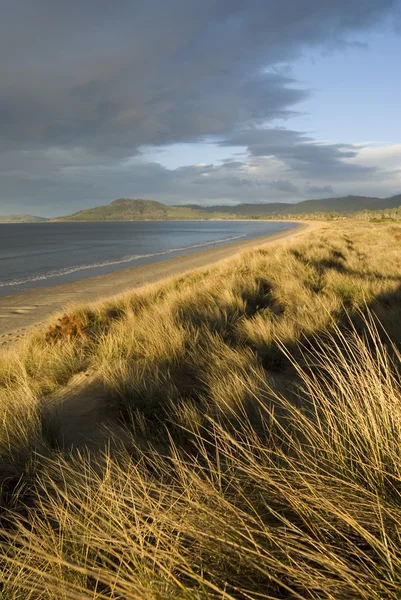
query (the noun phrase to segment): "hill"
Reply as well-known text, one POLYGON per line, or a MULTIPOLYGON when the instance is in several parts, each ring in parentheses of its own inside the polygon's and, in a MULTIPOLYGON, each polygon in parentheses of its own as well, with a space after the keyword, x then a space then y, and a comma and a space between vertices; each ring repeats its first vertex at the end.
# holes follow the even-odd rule
POLYGON ((217 212, 212 209, 207 210, 185 206, 179 207, 168 206, 156 201, 139 199, 122 199, 113 200, 110 204, 80 211, 69 215, 52 219, 52 221, 132 221, 165 220, 185 220, 198 219, 221 218, 227 219, 234 217, 230 210, 217 212))
POLYGON ((161 219, 165 219, 167 215, 166 207, 162 204, 156 201, 136 199, 137 200, 123 199, 118 199, 105 206, 100 206, 93 208, 82 210, 67 216, 59 217, 53 220, 57 221, 61 220, 76 221, 130 220, 161 219))
POLYGON ((23 214, 19 214, 15 215, 0 216, 0 223, 28 223, 45 222, 48 220, 45 218, 23 214))
POLYGON ((244 203, 232 206, 226 206, 222 205, 201 207, 197 205, 186 205, 195 210, 205 211, 232 212, 238 215, 251 217, 254 216, 263 216, 284 215, 288 214, 295 215, 299 214, 320 213, 332 212, 346 214, 364 210, 379 210, 397 208, 401 203, 401 194, 392 197, 383 199, 375 197, 349 195, 345 197, 330 198, 313 200, 308 200, 296 203, 244 203))
MULTIPOLYGON (((222 219, 249 218, 275 218, 279 217, 288 218, 308 218, 308 215, 323 216, 329 213, 339 216, 368 211, 379 211, 395 209, 401 205, 401 194, 383 199, 375 197, 349 195, 344 197, 308 200, 297 203, 243 203, 232 206, 223 205, 209 206, 202 206, 194 204, 188 204, 180 206, 170 206, 154 200, 119 198, 105 205, 79 211, 72 214, 51 219, 51 221, 130 221, 175 220, 222 219)), ((44 221, 45 219, 25 215, 5 217, 9 220, 0 222, 25 222, 44 221)))

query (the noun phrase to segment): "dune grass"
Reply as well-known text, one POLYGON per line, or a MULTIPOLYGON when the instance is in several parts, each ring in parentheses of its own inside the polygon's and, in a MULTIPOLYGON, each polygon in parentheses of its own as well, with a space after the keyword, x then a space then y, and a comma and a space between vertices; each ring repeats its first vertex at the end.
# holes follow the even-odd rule
POLYGON ((253 250, 221 264, 89 306, 74 307, 69 317, 79 324, 79 336, 70 328, 53 338, 45 328, 0 357, 0 598, 5 599, 241 599, 278 598, 327 599, 392 599, 401 598, 401 389, 399 372, 401 255, 398 245, 401 228, 392 224, 324 224, 290 243, 253 250), (63 434, 65 424, 58 420, 60 404, 83 408, 89 397, 99 403, 99 418, 90 425, 75 408, 65 412, 70 431, 76 429, 76 440, 63 434))

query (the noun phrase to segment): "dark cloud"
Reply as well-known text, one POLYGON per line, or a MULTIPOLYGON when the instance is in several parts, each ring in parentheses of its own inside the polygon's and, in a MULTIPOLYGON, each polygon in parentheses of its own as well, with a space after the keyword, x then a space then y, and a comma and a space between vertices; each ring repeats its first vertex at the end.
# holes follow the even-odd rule
MULTIPOLYGON (((292 117, 297 103, 309 93, 300 89, 285 70, 272 68, 299 56, 304 47, 350 44, 347 36, 376 22, 394 8, 397 0, 336 0, 252 0, 245 2, 238 0, 115 0, 71 0, 67 3, 48 0, 0 0, 0 168, 2 180, 1 204, 40 198, 43 206, 53 193, 53 201, 68 210, 65 198, 70 193, 78 194, 81 202, 96 202, 100 190, 115 189, 118 176, 131 184, 120 183, 119 188, 131 187, 131 194, 146 181, 148 196, 152 194, 154 180, 146 178, 150 170, 169 193, 187 193, 200 186, 193 183, 200 175, 177 169, 173 177, 168 170, 151 165, 129 168, 125 162, 134 155, 139 156, 142 147, 215 139, 228 146, 234 144, 247 146, 253 157, 264 157, 273 154, 291 170, 306 177, 326 177, 346 173, 351 178, 364 172, 360 166, 345 166, 344 160, 355 155, 355 149, 342 145, 323 146, 294 131, 258 131, 267 121, 292 117), (99 186, 106 173, 113 185, 99 186)), ((294 194, 300 186, 288 176, 249 176, 233 161, 211 176, 223 187, 214 194, 229 198, 238 182, 243 189, 267 189, 294 194), (240 172, 225 176, 228 169, 240 172)), ((121 194, 111 191, 111 198, 121 194)))
POLYGON ((288 180, 278 180, 274 181, 270 181, 269 183, 270 187, 274 190, 277 190, 283 192, 287 192, 291 194, 295 194, 299 192, 299 189, 295 184, 288 180))
POLYGON ((289 170, 307 177, 328 177, 345 176, 349 179, 377 171, 374 167, 366 167, 356 164, 351 164, 345 159, 356 158, 359 149, 349 144, 327 144, 319 143, 302 133, 286 129, 279 129, 253 128, 228 135, 220 144, 226 146, 246 146, 251 156, 262 157, 274 156, 284 163, 289 170))
POLYGON ((281 74, 263 72, 268 66, 295 57, 305 45, 340 42, 345 32, 362 28, 378 18, 395 4, 394 0, 375 1, 289 0, 255 0, 245 3, 235 0, 172 0, 124 1, 89 0, 53 3, 49 0, 3 0, 0 29, 1 83, 0 110, 1 143, 3 148, 41 146, 82 146, 104 152, 111 152, 116 148, 128 154, 137 146, 197 140, 203 136, 222 135, 236 127, 291 114, 290 108, 305 96, 305 92, 293 88, 291 79, 281 74))
MULTIPOLYGON (((35 153, 27 153, 24 165, 1 175, 3 201, 0 205, 0 214, 15 212, 37 213, 44 216, 67 214, 82 208, 106 203, 118 197, 136 197, 149 198, 172 204, 196 203, 205 204, 281 201, 292 202, 311 197, 331 195, 324 181, 318 180, 322 193, 317 193, 318 185, 311 191, 305 191, 305 178, 293 174, 290 178, 285 170, 281 173, 274 163, 276 158, 251 157, 238 164, 235 169, 226 164, 214 165, 196 165, 169 170, 157 163, 149 163, 138 157, 122 163, 118 158, 97 163, 82 156, 82 164, 78 165, 80 154, 75 153, 70 159, 64 154, 53 156, 48 153, 43 157, 36 153, 37 160, 29 165, 29 156, 33 158, 35 153)), ((398 189, 399 176, 393 179, 388 171, 376 174, 374 179, 365 178, 353 181, 343 180, 336 182, 336 193, 343 196, 352 193, 376 196, 390 195, 398 189)))
MULTIPOLYGON (((224 186, 229 186, 235 188, 249 188, 260 189, 265 188, 266 191, 272 191, 285 192, 291 194, 298 193, 299 189, 295 184, 288 180, 278 180, 256 177, 249 177, 238 175, 234 175, 226 172, 227 166, 231 169, 231 162, 226 165, 214 167, 212 170, 205 170, 201 167, 198 171, 198 176, 192 180, 193 184, 198 185, 211 186, 212 183, 218 189, 224 188, 224 186)), ((239 172, 247 170, 244 164, 236 170, 239 172)), ((182 169, 177 169, 174 173, 179 173, 182 169)))
POLYGON ((330 185, 321 186, 315 185, 307 185, 305 189, 305 192, 309 195, 315 195, 319 196, 329 194, 331 195, 334 194, 334 190, 332 186, 330 185))

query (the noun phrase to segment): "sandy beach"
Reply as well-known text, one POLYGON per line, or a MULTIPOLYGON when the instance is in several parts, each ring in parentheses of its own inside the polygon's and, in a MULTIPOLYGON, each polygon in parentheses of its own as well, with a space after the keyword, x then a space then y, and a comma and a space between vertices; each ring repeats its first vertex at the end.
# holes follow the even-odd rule
POLYGON ((24 337, 29 330, 41 324, 54 314, 66 309, 70 305, 95 301, 101 298, 114 295, 196 269, 201 268, 232 257, 239 252, 283 240, 290 240, 304 232, 317 224, 304 222, 291 229, 279 233, 212 248, 150 264, 123 269, 109 274, 92 277, 69 283, 29 290, 16 294, 0 298, 0 347, 4 347, 24 337))

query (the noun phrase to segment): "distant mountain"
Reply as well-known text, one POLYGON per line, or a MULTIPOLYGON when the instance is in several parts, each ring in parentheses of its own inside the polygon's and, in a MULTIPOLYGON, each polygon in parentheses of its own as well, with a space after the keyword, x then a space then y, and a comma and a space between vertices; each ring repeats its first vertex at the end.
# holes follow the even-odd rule
POLYGON ((243 216, 265 216, 284 215, 289 214, 294 215, 299 214, 336 212, 346 214, 364 210, 378 210, 396 208, 401 205, 401 194, 389 198, 381 199, 376 197, 356 196, 351 195, 344 197, 331 198, 314 200, 308 200, 293 204, 285 203, 244 203, 232 206, 219 205, 202 207, 197 205, 186 205, 194 210, 205 211, 217 211, 221 213, 228 212, 243 216))
POLYGON ((234 216, 229 210, 219 214, 213 209, 207 210, 194 209, 186 206, 178 207, 168 206, 156 201, 139 199, 117 199, 106 205, 80 211, 67 216, 52 219, 52 221, 137 221, 160 220, 186 220, 197 219, 220 218, 226 219, 234 216))
POLYGON ((123 199, 118 199, 105 206, 100 206, 93 208, 82 210, 64 217, 59 217, 53 220, 84 221, 132 220, 159 219, 165 219, 167 215, 166 207, 162 204, 156 201, 136 199, 137 200, 123 199))
POLYGON ((0 216, 0 223, 30 223, 45 222, 48 220, 45 218, 23 214, 17 214, 19 215, 14 215, 0 216))
MULTIPOLYGON (((178 220, 217 219, 276 217, 290 215, 306 215, 316 213, 336 213, 349 214, 366 210, 383 210, 397 208, 401 205, 401 194, 389 198, 381 199, 376 197, 358 196, 351 195, 343 197, 314 200, 308 200, 293 204, 283 203, 244 203, 233 206, 222 205, 212 206, 202 206, 194 204, 190 204, 179 206, 169 206, 152 200, 120 198, 106 205, 84 210, 65 216, 51 219, 51 221, 124 221, 178 220)), ((25 217, 31 219, 41 219, 34 217, 25 217)))

